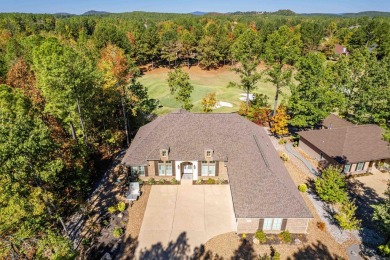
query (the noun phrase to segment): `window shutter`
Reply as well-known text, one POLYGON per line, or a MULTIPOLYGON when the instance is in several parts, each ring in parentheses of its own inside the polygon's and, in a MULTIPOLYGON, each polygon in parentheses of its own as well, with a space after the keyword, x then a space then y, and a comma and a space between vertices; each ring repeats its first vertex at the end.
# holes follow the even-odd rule
POLYGON ((155 176, 159 176, 158 165, 158 161, 152 161, 154 162, 155 172, 155 176))
POLYGON ((171 161, 172 169, 172 176, 176 176, 176 172, 175 161, 173 160, 171 161))
POLYGON ((215 176, 218 176, 219 174, 219 161, 215 161, 215 176))
POLYGON ((259 225, 258 230, 263 230, 264 220, 265 219, 260 219, 259 221, 259 225))
POLYGON ((144 165, 145 177, 149 175, 148 174, 149 165, 148 163, 145 167, 144 165))
POLYGON ((283 219, 282 222, 281 230, 283 231, 286 230, 287 220, 288 219, 283 219))
POLYGON ((198 161, 197 170, 198 168, 198 178, 202 176, 202 162, 200 161, 198 161))

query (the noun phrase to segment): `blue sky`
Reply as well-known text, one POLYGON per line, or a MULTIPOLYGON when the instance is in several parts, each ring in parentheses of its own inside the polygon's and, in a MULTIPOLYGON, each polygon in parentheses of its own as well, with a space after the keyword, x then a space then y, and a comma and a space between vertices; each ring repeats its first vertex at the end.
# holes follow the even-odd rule
POLYGON ((390 0, 292 0, 237 0, 233 1, 213 0, 0 0, 0 12, 17 12, 48 13, 65 12, 79 14, 92 10, 115 12, 148 11, 153 12, 167 12, 186 13, 196 11, 211 11, 222 12, 245 11, 275 11, 281 9, 290 9, 299 13, 309 12, 332 13, 338 13, 368 11, 386 11, 390 12, 390 0))

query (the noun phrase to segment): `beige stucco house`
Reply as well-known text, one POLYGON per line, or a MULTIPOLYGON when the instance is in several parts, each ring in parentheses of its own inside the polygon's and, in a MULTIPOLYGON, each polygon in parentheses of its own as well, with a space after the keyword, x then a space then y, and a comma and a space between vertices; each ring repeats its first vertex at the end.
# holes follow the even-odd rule
POLYGON ((321 162, 322 166, 325 167, 330 164, 337 165, 341 167, 344 173, 349 174, 363 173, 369 171, 374 166, 380 162, 388 161, 390 158, 390 152, 389 143, 383 140, 383 129, 376 125, 355 125, 332 114, 323 121, 322 126, 323 129, 298 132, 300 138, 299 147, 311 157, 321 162))
POLYGON ((274 148, 265 129, 234 113, 226 114, 211 113, 207 114, 191 113, 184 110, 180 110, 163 116, 140 128, 122 161, 134 174, 138 174, 141 179, 175 178, 179 181, 183 178, 195 180, 202 178, 214 178, 225 179, 229 181, 237 227, 237 233, 253 233, 260 229, 268 233, 278 233, 285 229, 293 233, 306 233, 309 222, 312 216, 296 186, 290 177, 278 154, 274 148))

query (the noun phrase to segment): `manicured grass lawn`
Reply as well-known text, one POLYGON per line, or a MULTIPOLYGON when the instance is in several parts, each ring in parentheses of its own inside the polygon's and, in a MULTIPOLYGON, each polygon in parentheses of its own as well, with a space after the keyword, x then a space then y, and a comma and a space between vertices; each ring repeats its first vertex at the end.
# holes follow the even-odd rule
MULTIPOLYGON (((214 110, 213 112, 219 113, 230 112, 234 112, 238 110, 240 105, 239 95, 246 92, 244 90, 236 88, 227 88, 229 81, 239 82, 239 76, 226 66, 217 70, 205 71, 193 66, 191 69, 183 68, 182 69, 190 74, 190 83, 194 86, 194 90, 192 94, 192 98, 194 106, 191 112, 201 112, 201 100, 207 93, 216 92, 217 100, 231 103, 233 106, 232 108, 226 107, 222 107, 214 110)), ((164 107, 158 109, 157 114, 165 114, 171 112, 180 108, 180 103, 176 101, 169 91, 169 88, 167 82, 167 74, 169 70, 165 68, 159 68, 145 73, 140 79, 140 81, 148 90, 150 97, 160 100, 160 104, 164 107)), ((275 88, 271 83, 262 81, 257 84, 258 88, 253 93, 263 93, 269 96, 270 103, 272 106, 275 93, 275 88)), ((284 89, 284 93, 288 93, 288 90, 284 89)))

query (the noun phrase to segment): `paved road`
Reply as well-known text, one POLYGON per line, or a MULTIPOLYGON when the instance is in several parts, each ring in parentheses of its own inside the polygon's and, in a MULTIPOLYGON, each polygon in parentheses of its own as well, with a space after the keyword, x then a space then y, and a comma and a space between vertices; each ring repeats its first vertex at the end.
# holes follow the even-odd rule
POLYGON ((154 257, 164 257, 164 254, 168 255, 185 256, 192 255, 195 248, 205 244, 209 239, 217 235, 235 231, 235 221, 231 195, 229 185, 200 185, 182 184, 180 185, 156 185, 152 187, 139 236, 139 244, 137 250, 137 257, 145 258, 154 257))

